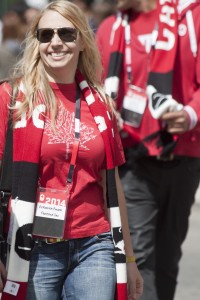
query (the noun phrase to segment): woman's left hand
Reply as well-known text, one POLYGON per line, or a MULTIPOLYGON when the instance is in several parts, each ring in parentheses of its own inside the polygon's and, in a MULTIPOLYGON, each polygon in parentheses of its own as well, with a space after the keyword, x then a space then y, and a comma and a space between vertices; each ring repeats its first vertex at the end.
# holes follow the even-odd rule
POLYGON ((127 263, 127 268, 128 286, 128 300, 138 300, 141 295, 142 295, 143 291, 143 280, 137 267, 136 263, 135 262, 133 263, 127 263))

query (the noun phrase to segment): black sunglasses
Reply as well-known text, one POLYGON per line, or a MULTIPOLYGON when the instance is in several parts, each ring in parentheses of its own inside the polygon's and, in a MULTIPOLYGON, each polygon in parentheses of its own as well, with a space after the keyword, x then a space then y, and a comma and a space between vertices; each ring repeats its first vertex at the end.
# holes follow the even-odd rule
POLYGON ((40 43, 47 43, 51 41, 55 33, 57 33, 60 39, 64 42, 72 42, 76 41, 78 34, 78 30, 75 28, 68 27, 64 27, 62 28, 43 28, 37 29, 37 35, 36 33, 37 38, 40 43))

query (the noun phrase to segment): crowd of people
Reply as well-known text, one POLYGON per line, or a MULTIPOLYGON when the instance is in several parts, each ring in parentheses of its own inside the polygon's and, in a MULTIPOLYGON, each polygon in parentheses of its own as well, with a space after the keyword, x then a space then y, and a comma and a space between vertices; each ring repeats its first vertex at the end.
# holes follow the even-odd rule
MULTIPOLYGON (((13 115, 13 175, 12 196, 9 213, 8 239, 11 246, 7 278, 2 298, 6 300, 10 293, 9 282, 17 286, 16 299, 48 299, 114 300, 117 294, 118 300, 173 300, 175 296, 183 243, 187 235, 190 214, 200 179, 200 57, 199 49, 200 39, 200 0, 128 0, 104 1, 58 0, 52 1, 41 9, 34 10, 34 15, 27 22, 27 3, 23 16, 20 12, 20 29, 17 33, 18 53, 13 56, 17 63, 10 59, 10 65, 0 79, 7 77, 13 82, 13 86, 7 81, 0 85, 0 160, 3 159, 9 110, 13 115), (48 203, 43 200, 58 197, 64 202, 59 217, 46 218, 40 205, 48 203), (31 253, 22 256, 16 249, 20 241, 31 253), (18 105, 9 105, 13 87, 18 105), (20 233, 24 237, 23 244, 19 237, 20 233), (21 272, 15 274, 18 267, 21 272), (62 231, 59 235, 56 228, 62 231)), ((6 42, 6 20, 2 18, 2 45, 0 54, 6 42)), ((48 209, 55 209, 55 203, 47 204, 48 209)), ((5 280, 5 268, 1 263, 2 276, 5 280)))
POLYGON ((1 33, 2 39, 1 37, 0 52, 0 81, 8 77, 12 71, 12 66, 21 58, 23 51, 23 42, 26 36, 27 28, 31 25, 32 20, 39 10, 39 7, 35 6, 29 6, 26 2, 22 1, 18 1, 18 2, 9 7, 7 11, 1 16, 1 33))

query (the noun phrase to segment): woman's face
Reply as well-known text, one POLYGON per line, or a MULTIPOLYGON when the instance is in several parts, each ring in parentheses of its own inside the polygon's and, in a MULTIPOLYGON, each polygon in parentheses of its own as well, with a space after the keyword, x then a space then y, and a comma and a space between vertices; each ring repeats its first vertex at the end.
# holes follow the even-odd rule
MULTIPOLYGON (((49 38, 48 42, 39 42, 39 49, 40 55, 44 65, 45 70, 50 81, 61 83, 71 83, 73 82, 79 58, 80 51, 83 51, 83 47, 79 32, 73 41, 68 42, 62 41, 58 34, 56 30, 55 30, 54 34, 49 38)), ((75 28, 73 24, 68 20, 58 13, 54 11, 47 11, 44 15, 40 20, 38 25, 38 29, 46 28, 51 29, 66 28, 75 28)), ((42 33, 42 35, 46 33, 42 33)))

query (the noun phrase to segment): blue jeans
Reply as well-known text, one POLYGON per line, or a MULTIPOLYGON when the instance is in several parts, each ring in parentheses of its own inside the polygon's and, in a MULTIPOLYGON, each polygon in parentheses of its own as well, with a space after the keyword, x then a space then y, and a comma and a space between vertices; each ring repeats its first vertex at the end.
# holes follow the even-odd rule
POLYGON ((77 239, 51 244, 47 244, 43 242, 35 245, 32 254, 30 266, 27 295, 26 300, 98 300, 113 300, 115 291, 116 281, 116 273, 114 257, 114 248, 111 233, 104 233, 92 237, 77 239))

